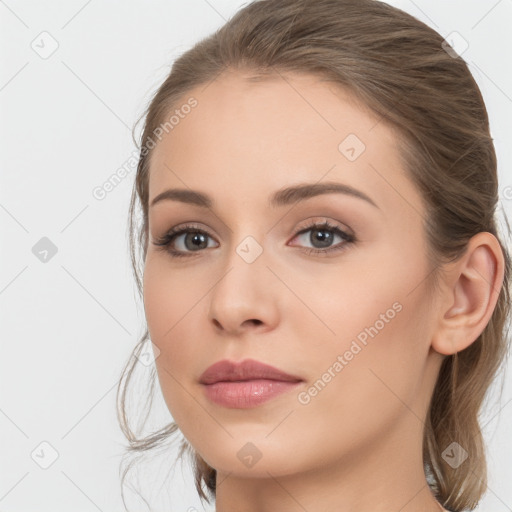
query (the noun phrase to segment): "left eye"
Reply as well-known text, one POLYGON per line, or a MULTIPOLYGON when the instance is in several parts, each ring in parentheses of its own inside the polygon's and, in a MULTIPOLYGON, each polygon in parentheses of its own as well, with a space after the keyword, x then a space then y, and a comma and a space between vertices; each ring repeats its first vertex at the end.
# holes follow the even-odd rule
POLYGON ((327 253, 345 249, 347 245, 349 245, 355 242, 355 236, 344 231, 338 227, 327 222, 320 224, 315 224, 301 231, 294 239, 302 239, 303 242, 312 244, 313 247, 305 247, 304 250, 307 254, 317 254, 322 255, 327 253), (341 241, 334 245, 333 244, 337 237, 341 241))
POLYGON ((315 249, 328 248, 332 246, 336 237, 341 241, 345 240, 346 241, 350 238, 348 234, 336 227, 317 226, 300 232, 295 238, 302 239, 302 243, 311 243, 315 249))

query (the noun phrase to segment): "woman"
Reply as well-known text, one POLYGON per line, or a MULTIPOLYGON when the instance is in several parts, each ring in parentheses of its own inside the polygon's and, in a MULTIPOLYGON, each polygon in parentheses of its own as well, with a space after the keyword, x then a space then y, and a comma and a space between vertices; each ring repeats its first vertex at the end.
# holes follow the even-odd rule
POLYGON ((506 324, 510 311, 509 291, 510 257, 496 227, 495 211, 498 198, 496 159, 483 98, 465 63, 437 32, 400 10, 375 0, 261 0, 248 5, 216 32, 179 57, 147 109, 131 209, 132 256, 148 326, 125 369, 118 393, 121 425, 134 453, 157 447, 179 430, 184 437, 181 449, 193 455, 197 490, 203 499, 215 498, 217 512, 326 510, 424 512, 473 510, 486 490, 486 460, 478 416, 484 397, 507 353, 506 324), (124 405, 129 378, 149 339, 152 343, 161 391, 174 422, 142 440, 129 427, 124 405), (137 264, 136 238, 142 251, 143 277, 137 264), (138 204, 143 214, 139 225, 133 217, 138 204))

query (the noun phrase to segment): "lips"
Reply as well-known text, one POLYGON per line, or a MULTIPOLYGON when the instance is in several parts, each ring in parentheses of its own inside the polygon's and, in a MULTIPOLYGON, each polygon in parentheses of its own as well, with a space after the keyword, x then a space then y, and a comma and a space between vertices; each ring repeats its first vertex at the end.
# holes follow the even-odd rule
POLYGON ((205 395, 212 403, 226 408, 237 409, 244 409, 257 407, 285 393, 290 392, 298 387, 303 380, 299 377, 290 374, 271 366, 252 359, 247 359, 241 362, 235 362, 224 360, 218 362, 211 366, 201 375, 200 379, 205 395))
POLYGON ((200 378, 200 383, 207 385, 213 384, 219 382, 239 382, 262 379, 286 382, 299 382, 303 380, 299 377, 287 373, 274 367, 252 359, 247 359, 240 362, 234 362, 227 360, 220 361, 207 368, 200 378))

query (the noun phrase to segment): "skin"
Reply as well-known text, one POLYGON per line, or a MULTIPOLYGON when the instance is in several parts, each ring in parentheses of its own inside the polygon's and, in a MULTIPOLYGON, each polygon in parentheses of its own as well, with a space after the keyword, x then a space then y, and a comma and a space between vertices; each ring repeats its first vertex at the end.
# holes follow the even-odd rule
POLYGON ((144 304, 151 340, 159 351, 156 364, 162 392, 171 415, 192 447, 217 471, 217 512, 371 511, 434 512, 442 510, 426 484, 421 451, 425 415, 443 357, 470 346, 489 322, 503 278, 503 258, 497 240, 487 232, 476 235, 461 260, 446 267, 434 296, 428 293, 430 269, 422 224, 425 211, 419 194, 406 174, 398 154, 396 134, 335 85, 310 75, 284 74, 252 84, 242 72, 228 72, 209 85, 189 91, 199 104, 157 144, 152 155, 148 202, 168 188, 194 189, 209 194, 215 203, 209 209, 168 199, 152 206, 149 213, 149 243, 144 274, 144 304), (198 380, 205 368, 222 359, 241 360, 247 358, 260 360, 304 379, 298 388, 251 409, 228 409, 208 401, 198 380), (377 206, 342 193, 323 194, 284 207, 270 208, 266 201, 276 190, 304 182, 345 183, 367 194, 377 206), (372 326, 397 302, 402 308, 365 346, 307 404, 299 403, 298 392, 309 390, 366 327, 372 326), (171 229, 192 221, 209 234, 207 247, 195 252, 182 234, 172 246, 188 254, 180 259, 152 243, 171 229), (327 254, 306 254, 307 248, 322 248, 307 234, 296 235, 313 220, 332 224, 356 236, 351 245, 336 236, 330 245, 344 248, 327 254), (246 262, 235 250, 247 236, 252 236, 264 251, 253 263, 246 262), (355 134, 367 148, 352 162, 337 147, 350 134, 355 134), (243 464, 236 453, 250 441, 262 455, 251 468, 243 464))

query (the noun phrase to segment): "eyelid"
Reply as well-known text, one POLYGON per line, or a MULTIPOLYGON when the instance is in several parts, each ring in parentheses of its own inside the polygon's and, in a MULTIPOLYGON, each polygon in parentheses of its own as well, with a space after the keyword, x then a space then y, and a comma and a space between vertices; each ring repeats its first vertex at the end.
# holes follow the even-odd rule
POLYGON ((297 234, 301 233, 310 229, 317 226, 328 225, 330 229, 337 229, 351 236, 355 236, 355 234, 351 228, 345 224, 338 221, 332 219, 326 216, 313 216, 306 219, 300 223, 296 233, 297 234))
POLYGON ((203 233, 207 235, 218 243, 219 243, 209 229, 201 226, 199 223, 191 222, 186 222, 177 225, 170 229, 164 232, 162 236, 152 238, 152 242, 156 245, 163 245, 164 242, 174 236, 174 240, 178 236, 180 236, 187 233, 187 231, 198 232, 203 233))

